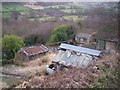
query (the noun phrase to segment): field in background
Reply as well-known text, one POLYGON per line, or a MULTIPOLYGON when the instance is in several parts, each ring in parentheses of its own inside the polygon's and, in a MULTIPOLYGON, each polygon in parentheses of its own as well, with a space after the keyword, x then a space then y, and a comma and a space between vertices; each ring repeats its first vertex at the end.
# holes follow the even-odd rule
POLYGON ((73 21, 77 22, 75 21, 81 21, 86 19, 86 16, 80 16, 74 15, 71 15, 67 16, 63 16, 63 18, 67 20, 73 21))
POLYGON ((23 5, 3 5, 2 8, 2 17, 7 18, 11 17, 12 13, 12 12, 17 11, 28 11, 32 9, 23 5))
POLYGON ((2 12, 10 11, 14 11, 14 10, 18 11, 23 10, 32 10, 30 8, 23 5, 3 5, 2 8, 2 12))

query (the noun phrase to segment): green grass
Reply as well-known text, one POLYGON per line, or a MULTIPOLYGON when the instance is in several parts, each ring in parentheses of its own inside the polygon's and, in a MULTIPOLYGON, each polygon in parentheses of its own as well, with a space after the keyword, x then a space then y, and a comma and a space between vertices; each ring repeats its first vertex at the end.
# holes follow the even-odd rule
POLYGON ((63 18, 71 21, 72 19, 74 21, 83 20, 87 17, 83 16, 79 16, 81 17, 75 15, 72 15, 68 16, 63 16, 63 18))
POLYGON ((40 21, 46 21, 51 20, 52 17, 46 17, 42 18, 39 18, 40 21))
POLYGON ((59 8, 59 6, 57 5, 55 6, 48 6, 45 8, 59 8))
POLYGON ((63 5, 56 5, 52 6, 48 6, 44 8, 60 8, 60 6, 65 6, 63 5))
POLYGON ((2 6, 2 10, 3 12, 8 11, 12 11, 17 10, 15 11, 26 10, 32 10, 28 7, 26 7, 22 5, 4 5, 2 6))
POLYGON ((2 17, 7 18, 11 17, 12 12, 5 12, 7 13, 2 13, 2 17))
POLYGON ((22 5, 4 5, 2 6, 2 10, 3 14, 2 12, 2 17, 7 18, 11 17, 12 12, 10 11, 16 11, 14 10, 18 11, 25 10, 25 11, 30 10, 31 10, 31 9, 22 5))
POLYGON ((65 10, 60 10, 66 13, 71 13, 73 11, 70 9, 63 9, 65 10))
MULTIPOLYGON (((55 17, 43 17, 41 18, 36 18, 37 20, 42 21, 48 21, 54 18, 55 17)), ((31 18, 33 19, 29 19, 32 21, 34 21, 34 18, 31 18)))
POLYGON ((77 12, 75 13, 79 12, 84 13, 84 9, 80 8, 82 9, 62 9, 61 11, 66 13, 70 13, 77 12))
POLYGON ((64 16, 62 17, 68 20, 73 20, 71 19, 75 20, 79 17, 78 16, 72 15, 70 16, 64 16))

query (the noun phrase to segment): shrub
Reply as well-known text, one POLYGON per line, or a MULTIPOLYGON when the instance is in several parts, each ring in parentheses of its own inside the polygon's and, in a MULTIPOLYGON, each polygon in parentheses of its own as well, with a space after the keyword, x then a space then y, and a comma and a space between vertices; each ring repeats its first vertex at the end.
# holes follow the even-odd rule
POLYGON ((72 25, 68 27, 69 26, 63 25, 60 26, 56 28, 55 27, 50 38, 48 42, 46 43, 53 43, 63 41, 65 41, 74 37, 75 33, 74 35, 75 31, 76 30, 72 30, 74 29, 72 25))
POLYGON ((3 54, 2 52, 3 56, 2 58, 5 59, 10 60, 14 58, 15 57, 15 53, 22 47, 23 47, 24 44, 22 39, 20 37, 13 35, 5 35, 2 39, 2 48, 3 54))

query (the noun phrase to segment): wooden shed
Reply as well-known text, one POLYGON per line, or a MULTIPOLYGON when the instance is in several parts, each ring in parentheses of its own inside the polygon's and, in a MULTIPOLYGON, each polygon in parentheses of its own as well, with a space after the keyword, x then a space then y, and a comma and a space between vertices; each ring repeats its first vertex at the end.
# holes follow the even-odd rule
POLYGON ((80 44, 90 44, 90 43, 95 41, 94 36, 95 32, 94 32, 90 34, 84 33, 80 33, 75 36, 75 41, 80 44))
POLYGON ((105 39, 101 38, 96 38, 97 44, 96 45, 96 49, 103 50, 116 50, 118 46, 118 39, 109 39, 105 38, 107 39, 103 38, 105 39))
POLYGON ((34 46, 23 48, 22 47, 20 51, 18 51, 17 56, 18 59, 23 60, 31 60, 36 59, 42 56, 43 55, 45 55, 49 50, 46 46, 43 45, 39 46, 34 46))

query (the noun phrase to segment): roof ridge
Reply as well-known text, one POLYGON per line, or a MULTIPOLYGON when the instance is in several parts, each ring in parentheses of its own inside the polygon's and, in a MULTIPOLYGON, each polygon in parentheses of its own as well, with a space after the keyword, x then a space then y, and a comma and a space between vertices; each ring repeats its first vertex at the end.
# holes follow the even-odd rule
POLYGON ((102 51, 92 49, 83 47, 78 46, 80 47, 73 45, 62 43, 60 43, 62 44, 58 47, 62 48, 69 49, 73 51, 80 52, 92 55, 99 56, 102 51))

